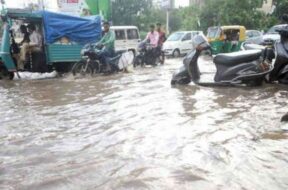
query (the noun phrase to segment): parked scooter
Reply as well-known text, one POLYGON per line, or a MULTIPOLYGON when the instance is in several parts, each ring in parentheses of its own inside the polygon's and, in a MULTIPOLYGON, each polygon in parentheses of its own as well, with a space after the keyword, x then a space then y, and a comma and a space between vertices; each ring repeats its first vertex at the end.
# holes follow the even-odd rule
POLYGON ((134 67, 140 66, 143 67, 146 65, 158 66, 158 63, 164 64, 165 58, 165 56, 161 50, 160 46, 156 48, 146 41, 142 41, 138 46, 138 53, 135 58, 134 63, 134 67))
MULTIPOLYGON (((103 63, 100 61, 100 57, 99 55, 101 51, 101 47, 100 47, 96 44, 86 44, 81 51, 82 60, 74 64, 72 68, 72 74, 75 76, 79 75, 82 76, 86 76, 103 73, 108 74, 109 74, 122 71, 129 66, 129 62, 126 63, 120 62, 121 57, 125 54, 123 53, 129 53, 126 51, 119 51, 115 52, 115 56, 107 59, 107 64, 109 64, 111 68, 110 71, 107 71, 107 65, 103 63)), ((132 51, 131 54, 133 54, 132 51)), ((133 59, 131 62, 132 63, 133 59)))
POLYGON ((280 33, 281 38, 280 42, 276 42, 275 45, 275 59, 274 68, 270 74, 269 75, 269 80, 270 82, 277 81, 282 84, 288 84, 288 25, 287 25, 282 28, 278 29, 279 35, 280 33))
MULTIPOLYGON (((267 75, 268 82, 278 82, 282 84, 288 84, 288 25, 278 29, 277 33, 278 31, 282 39, 274 44, 274 48, 272 52, 268 52, 271 54, 268 57, 276 58, 275 59, 273 66, 274 67, 272 71, 267 75)), ((265 48, 264 46, 252 44, 243 44, 242 49, 243 50, 248 50, 257 49, 264 50, 265 48)))
POLYGON ((207 82, 201 81, 201 75, 198 64, 198 59, 201 53, 202 52, 211 49, 211 47, 208 42, 205 36, 201 35, 198 35, 193 38, 195 50, 191 51, 184 59, 184 66, 181 67, 179 71, 174 74, 171 83, 172 85, 179 84, 188 84, 193 81, 195 84, 205 86, 256 86, 261 85, 264 80, 265 80, 265 76, 273 70, 271 63, 272 59, 273 58, 267 57, 267 51, 259 50, 250 50, 232 53, 219 54, 214 57, 213 62, 216 66, 216 72, 214 77, 214 81, 209 81, 207 82))

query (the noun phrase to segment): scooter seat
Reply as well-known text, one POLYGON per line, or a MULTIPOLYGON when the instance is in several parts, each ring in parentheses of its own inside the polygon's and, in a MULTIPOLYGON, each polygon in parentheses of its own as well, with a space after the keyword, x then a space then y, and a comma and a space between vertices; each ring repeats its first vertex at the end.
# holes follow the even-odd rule
POLYGON ((214 59, 214 63, 217 64, 222 65, 229 66, 237 64, 245 63, 254 61, 260 58, 262 51, 260 50, 245 50, 247 51, 243 51, 232 53, 218 54, 214 59))
POLYGON ((122 54, 126 52, 128 50, 117 50, 119 51, 115 51, 115 55, 117 56, 122 54))

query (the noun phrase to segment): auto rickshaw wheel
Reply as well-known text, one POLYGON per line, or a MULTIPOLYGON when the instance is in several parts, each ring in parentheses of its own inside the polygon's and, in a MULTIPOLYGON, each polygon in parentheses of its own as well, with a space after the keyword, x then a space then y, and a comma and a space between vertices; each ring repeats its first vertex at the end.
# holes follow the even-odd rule
POLYGON ((12 72, 8 71, 6 67, 2 66, 0 66, 0 80, 13 80, 14 76, 14 72, 12 72))

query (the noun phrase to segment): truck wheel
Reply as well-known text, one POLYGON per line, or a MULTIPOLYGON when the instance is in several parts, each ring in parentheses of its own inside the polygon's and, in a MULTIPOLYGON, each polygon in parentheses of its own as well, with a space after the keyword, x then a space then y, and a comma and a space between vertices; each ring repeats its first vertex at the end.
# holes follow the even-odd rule
POLYGON ((175 58, 181 57, 179 56, 181 55, 179 50, 177 49, 173 51, 172 56, 175 58))
POLYGON ((10 72, 5 68, 7 67, 1 66, 0 69, 0 81, 1 79, 4 80, 13 80, 14 76, 14 72, 10 72))

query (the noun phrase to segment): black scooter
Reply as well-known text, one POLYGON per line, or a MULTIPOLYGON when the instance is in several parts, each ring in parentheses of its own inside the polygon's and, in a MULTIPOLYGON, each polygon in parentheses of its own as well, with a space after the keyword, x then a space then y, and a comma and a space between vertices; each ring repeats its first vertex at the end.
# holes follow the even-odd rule
POLYGON ((274 68, 270 74, 269 75, 269 81, 272 82, 276 81, 282 84, 288 84, 288 25, 287 25, 283 27, 279 29, 278 28, 279 35, 280 33, 281 38, 280 42, 276 42, 274 46, 275 48, 275 59, 274 68))
POLYGON ((205 82, 201 80, 201 75, 198 64, 198 59, 202 52, 211 49, 211 47, 208 42, 206 38, 202 35, 198 35, 193 38, 195 50, 191 51, 184 59, 184 66, 181 67, 179 71, 174 74, 171 83, 172 85, 179 84, 188 84, 193 81, 195 84, 203 86, 256 86, 261 85, 264 80, 265 80, 265 76, 273 70, 272 62, 272 58, 267 57, 267 50, 250 50, 233 53, 221 54, 214 56, 213 62, 216 66, 217 70, 214 77, 214 81, 205 82))
MULTIPOLYGON (((279 32, 280 36, 281 36, 281 40, 272 45, 274 46, 273 52, 269 51, 267 56, 274 59, 275 58, 273 70, 268 74, 266 78, 268 79, 267 82, 277 82, 281 84, 288 84, 288 25, 278 29, 277 32, 279 32)), ((260 50, 264 50, 265 48, 264 46, 252 44, 243 44, 242 49, 243 50, 253 50, 257 49, 260 50)))
POLYGON ((138 53, 135 58, 134 61, 134 67, 140 66, 143 67, 146 65, 157 66, 158 63, 164 64, 165 56, 163 56, 162 52, 160 47, 154 47, 149 43, 146 41, 142 41, 138 46, 138 53))

